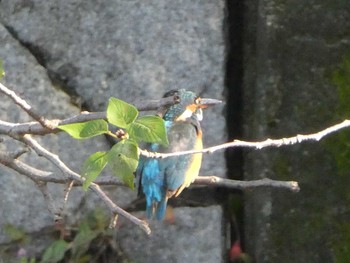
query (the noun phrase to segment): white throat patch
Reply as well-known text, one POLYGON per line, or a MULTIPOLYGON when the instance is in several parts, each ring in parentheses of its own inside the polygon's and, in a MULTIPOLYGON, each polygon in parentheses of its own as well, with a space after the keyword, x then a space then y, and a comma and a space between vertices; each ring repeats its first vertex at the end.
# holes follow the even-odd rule
POLYGON ((203 113, 202 109, 198 109, 195 114, 198 120, 198 121, 202 121, 203 119, 203 113))
POLYGON ((187 109, 175 120, 178 121, 185 121, 189 118, 191 118, 193 114, 195 114, 196 117, 198 121, 202 121, 203 117, 203 113, 202 109, 197 109, 195 113, 194 113, 189 109, 187 109))
POLYGON ((177 121, 187 121, 185 120, 191 117, 193 113, 190 109, 186 109, 177 119, 177 121))

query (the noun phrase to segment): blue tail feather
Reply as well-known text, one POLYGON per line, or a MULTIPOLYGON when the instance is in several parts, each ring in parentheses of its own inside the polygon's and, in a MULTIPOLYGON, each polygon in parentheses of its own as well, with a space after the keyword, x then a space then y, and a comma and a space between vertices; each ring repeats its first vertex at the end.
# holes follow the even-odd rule
MULTIPOLYGON (((146 198, 146 213, 148 218, 153 218, 154 216, 155 208, 158 214, 158 203, 162 203, 162 199, 163 199, 165 195, 164 186, 164 173, 160 171, 159 165, 159 161, 156 159, 148 159, 143 163, 142 171, 142 176, 141 180, 142 188, 146 198)), ((164 210, 163 214, 165 214, 165 208, 162 209, 164 210)), ((159 217, 156 215, 157 219, 159 217)))
POLYGON ((146 212, 147 218, 151 219, 153 216, 153 205, 152 204, 150 205, 147 204, 146 207, 146 212))
POLYGON ((156 213, 156 216, 157 220, 163 220, 165 216, 166 212, 167 204, 167 198, 163 197, 161 201, 158 205, 156 213))

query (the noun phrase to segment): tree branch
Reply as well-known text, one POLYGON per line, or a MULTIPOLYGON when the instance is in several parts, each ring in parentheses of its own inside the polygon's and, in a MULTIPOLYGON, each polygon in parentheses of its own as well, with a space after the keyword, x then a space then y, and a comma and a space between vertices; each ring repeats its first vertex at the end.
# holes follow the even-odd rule
MULTIPOLYGON (((61 184, 69 184, 71 180, 67 178, 61 178, 56 176, 51 172, 37 169, 19 160, 14 158, 8 153, 0 151, 0 164, 10 168, 16 171, 20 174, 22 174, 26 176, 30 179, 36 182, 52 183, 61 184)), ((124 187, 129 188, 129 187, 122 183, 115 177, 109 176, 104 177, 100 177, 94 182, 99 185, 109 185, 120 186, 124 187)), ((82 186, 84 182, 73 181, 73 187, 78 186, 82 186)))
MULTIPOLYGON (((242 189, 242 190, 260 187, 285 188, 295 192, 300 190, 297 182, 293 181, 278 181, 269 179, 265 179, 249 181, 232 180, 215 176, 200 176, 195 179, 194 184, 199 185, 205 185, 217 187, 224 187, 234 189, 242 189)), ((0 152, 0 162, 6 166, 13 169, 21 174, 25 175, 31 179, 36 182, 64 184, 71 186, 82 186, 83 182, 81 181, 72 180, 68 178, 58 178, 51 172, 40 170, 26 164, 19 160, 15 159, 8 155, 4 153, 0 152)), ((101 186, 108 185, 128 187, 121 182, 115 177, 111 177, 99 177, 94 183, 101 186)))
MULTIPOLYGON (((33 118, 38 122, 34 122, 20 123, 20 124, 2 121, 0 119, 0 134, 17 134, 21 135, 24 134, 43 135, 51 133, 56 133, 62 131, 56 128, 59 125, 90 121, 91 120, 102 119, 106 119, 106 112, 85 112, 75 116, 66 119, 60 120, 57 119, 53 120, 49 120, 40 115, 22 98, 13 91, 8 88, 0 83, 0 92, 4 94, 14 101, 18 105, 33 118)), ((135 100, 132 104, 140 111, 144 111, 155 110, 161 107, 165 107, 179 103, 179 98, 176 96, 172 96, 156 100, 135 100)))
POLYGON ((48 183, 42 182, 35 182, 42 193, 47 204, 47 207, 50 213, 52 213, 54 216, 54 220, 56 221, 62 218, 62 215, 60 210, 55 207, 54 202, 54 201, 51 194, 48 189, 47 184, 48 183))
MULTIPOLYGON (((55 165, 67 178, 57 178, 53 173, 37 169, 17 159, 26 150, 20 150, 16 152, 0 152, 0 163, 15 170, 33 180, 39 187, 48 203, 49 210, 55 213, 55 208, 52 202, 52 198, 46 186, 47 182, 63 184, 68 184, 63 201, 66 202, 71 188, 78 185, 82 185, 85 179, 81 176, 73 171, 56 155, 46 149, 29 135, 42 135, 59 132, 58 125, 68 124, 99 119, 106 119, 106 112, 84 112, 75 116, 61 120, 49 120, 40 115, 23 99, 0 83, 0 92, 4 94, 10 98, 25 111, 36 121, 24 123, 13 123, 0 120, 0 134, 5 134, 10 136, 15 139, 23 142, 30 147, 40 156, 42 156, 55 165)), ((285 145, 291 145, 307 141, 318 141, 328 135, 343 129, 350 127, 350 120, 346 120, 341 123, 334 125, 316 133, 305 135, 297 135, 292 137, 277 139, 269 139, 259 142, 252 142, 237 140, 208 148, 198 151, 188 151, 169 153, 164 153, 150 152, 140 149, 140 154, 152 158, 164 158, 181 155, 201 153, 212 153, 216 151, 234 147, 244 147, 257 149, 261 149, 267 147, 279 147, 285 145)), ((297 182, 291 181, 277 181, 266 178, 252 181, 244 181, 232 180, 213 176, 197 177, 194 183, 197 184, 239 189, 248 189, 258 187, 270 187, 287 189, 297 193, 300 189, 297 182)), ((135 217, 124 210, 113 202, 100 187, 102 185, 125 185, 114 178, 100 178, 90 185, 90 189, 101 198, 111 211, 112 215, 111 225, 115 225, 118 213, 140 227, 148 234, 151 232, 148 223, 135 217)), ((178 103, 178 98, 175 96, 158 100, 146 101, 138 100, 133 103, 139 111, 146 110, 152 110, 178 103)))
POLYGON ((50 121, 46 119, 34 110, 25 100, 20 97, 13 91, 7 88, 7 87, 0 83, 0 92, 1 92, 10 98, 19 106, 26 112, 34 119, 38 121, 42 126, 50 130, 54 128, 50 121))
MULTIPOLYGON (((60 170, 71 180, 75 180, 83 184, 84 178, 73 171, 69 168, 62 162, 58 156, 50 152, 43 147, 35 140, 29 135, 25 135, 21 138, 14 138, 21 140, 27 145, 31 147, 39 156, 42 156, 52 163, 60 170)), ((96 194, 101 198, 111 211, 114 214, 119 214, 123 216, 132 222, 137 225, 142 229, 148 234, 152 233, 151 232, 148 223, 135 217, 118 206, 101 190, 100 186, 95 183, 92 183, 89 188, 96 194)))
POLYGON ((292 181, 280 181, 272 180, 268 178, 264 178, 262 179, 249 181, 233 180, 219 177, 215 176, 198 176, 194 182, 194 184, 203 185, 212 185, 217 187, 220 186, 227 188, 239 189, 244 190, 259 187, 265 187, 284 188, 289 190, 293 192, 297 192, 300 190, 298 182, 292 181))
POLYGON ((234 140, 234 141, 198 150, 180 151, 181 152, 163 153, 152 152, 145 150, 140 149, 140 154, 146 157, 151 158, 165 158, 183 155, 203 153, 212 153, 216 151, 231 148, 237 147, 250 148, 260 149, 268 147, 279 147, 285 145, 291 145, 299 143, 306 141, 319 141, 324 137, 331 134, 346 128, 350 127, 350 120, 344 120, 343 122, 336 124, 318 132, 312 134, 304 135, 300 134, 292 137, 277 139, 267 139, 263 141, 257 142, 251 142, 239 140, 234 140))

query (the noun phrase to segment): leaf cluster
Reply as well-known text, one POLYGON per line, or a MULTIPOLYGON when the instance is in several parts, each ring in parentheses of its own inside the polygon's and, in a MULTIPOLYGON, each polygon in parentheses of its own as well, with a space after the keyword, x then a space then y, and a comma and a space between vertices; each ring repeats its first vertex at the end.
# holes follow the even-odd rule
POLYGON ((110 167, 114 175, 118 177, 133 190, 134 186, 134 173, 138 165, 139 157, 138 145, 140 142, 155 143, 166 145, 168 144, 165 125, 163 119, 157 116, 143 116, 139 117, 139 112, 134 106, 116 98, 111 97, 107 107, 107 121, 103 119, 94 120, 81 123, 68 124, 58 126, 58 128, 66 132, 76 139, 85 139, 104 134, 111 136, 119 140, 109 151, 98 151, 89 156, 82 166, 82 175, 85 179, 83 187, 86 191, 91 183, 99 176, 106 166, 110 167), (116 126, 119 130, 115 133, 109 130, 109 125, 116 126))
POLYGON ((41 261, 42 263, 49 262, 60 262, 64 259, 67 262, 90 262, 95 260, 99 256, 99 253, 92 253, 97 246, 102 254, 106 246, 110 246, 109 242, 113 242, 112 231, 108 230, 108 216, 100 209, 95 209, 80 223, 77 230, 72 233, 73 238, 62 238, 55 241, 48 246, 44 252, 41 261))

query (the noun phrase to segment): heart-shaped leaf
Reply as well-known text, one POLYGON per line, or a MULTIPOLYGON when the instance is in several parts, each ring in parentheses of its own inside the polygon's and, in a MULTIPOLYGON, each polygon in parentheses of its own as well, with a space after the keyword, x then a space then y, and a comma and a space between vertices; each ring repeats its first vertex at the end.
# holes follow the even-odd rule
POLYGON ((113 173, 123 181, 127 185, 134 190, 134 173, 138 165, 139 156, 137 144, 131 140, 122 140, 113 146, 109 152, 107 156, 108 160, 108 164, 112 169, 113 173))
POLYGON ((167 136, 165 125, 163 119, 157 116, 144 116, 139 118, 134 122, 130 125, 129 132, 130 138, 134 139, 137 141, 142 141, 152 143, 158 143, 162 144, 166 146, 168 145, 168 141, 167 136))
POLYGON ((102 171, 105 167, 107 163, 107 152, 96 152, 93 154, 84 162, 82 170, 82 174, 86 179, 83 184, 83 190, 87 190, 90 185, 97 177, 102 171))
POLYGON ((122 128, 127 129, 132 122, 136 119, 138 115, 138 111, 134 106, 123 101, 112 97, 112 98, 109 99, 109 103, 107 109, 107 116, 108 122, 120 128, 122 128))
POLYGON ((108 131, 108 123, 104 120, 94 120, 90 121, 81 123, 76 123, 63 125, 59 125, 58 128, 62 130, 63 130, 69 134, 74 138, 79 139, 84 139, 96 136, 102 134, 107 133, 108 131))

